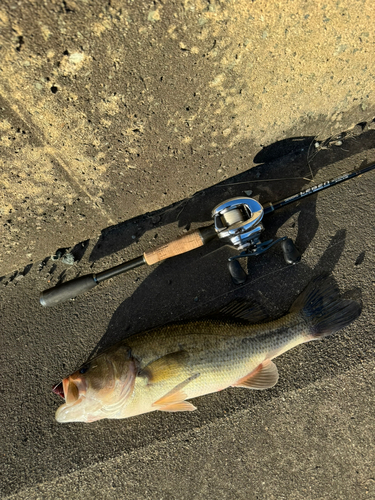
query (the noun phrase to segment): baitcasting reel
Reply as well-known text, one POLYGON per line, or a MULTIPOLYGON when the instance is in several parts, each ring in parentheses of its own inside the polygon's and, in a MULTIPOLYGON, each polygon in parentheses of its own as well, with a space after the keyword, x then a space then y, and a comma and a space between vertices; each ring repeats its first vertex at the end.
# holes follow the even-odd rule
POLYGON ((290 238, 282 237, 275 240, 270 240, 261 242, 259 237, 264 228, 261 222, 264 214, 263 206, 259 202, 254 199, 246 197, 234 197, 218 205, 213 209, 212 214, 214 221, 214 227, 219 238, 225 240, 242 252, 238 255, 229 258, 228 267, 233 280, 235 284, 241 284, 245 282, 247 276, 237 259, 260 255, 268 250, 277 243, 281 243, 285 261, 289 264, 294 264, 300 261, 301 255, 290 238))
POLYGON ((145 264, 152 265, 167 259, 184 253, 206 244, 216 237, 228 242, 242 253, 229 258, 228 267, 235 284, 243 284, 247 277, 245 272, 239 263, 237 259, 259 255, 270 249, 274 245, 280 242, 285 260, 289 264, 295 264, 300 260, 301 255, 290 238, 285 237, 261 242, 259 237, 264 228, 261 222, 264 215, 267 215, 305 197, 375 169, 375 163, 359 169, 343 174, 338 177, 319 184, 281 200, 263 206, 252 198, 240 197, 229 199, 215 207, 211 214, 215 222, 211 225, 202 227, 171 242, 149 251, 131 260, 109 269, 93 274, 84 275, 41 292, 40 297, 40 305, 45 306, 53 306, 73 298, 80 294, 88 291, 103 281, 145 264))

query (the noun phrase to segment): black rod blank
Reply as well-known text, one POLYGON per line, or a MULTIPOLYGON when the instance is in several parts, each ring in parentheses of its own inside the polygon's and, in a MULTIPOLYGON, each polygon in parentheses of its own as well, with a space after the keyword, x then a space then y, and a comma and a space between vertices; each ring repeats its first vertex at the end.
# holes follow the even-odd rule
MULTIPOLYGON (((75 297, 80 294, 88 291, 94 287, 100 282, 140 266, 146 263, 144 255, 143 255, 97 274, 86 275, 70 281, 61 284, 40 293, 40 304, 43 306, 52 306, 68 300, 75 297)), ((267 215, 291 203, 293 203, 303 198, 365 173, 375 168, 375 164, 372 164, 359 170, 355 170, 306 189, 287 198, 278 201, 274 203, 269 203, 264 207, 264 214, 267 215)), ((205 244, 217 235, 213 224, 199 229, 203 244, 205 244)))
POLYGON ((264 214, 266 215, 291 203, 298 201, 303 198, 325 189, 329 188, 342 182, 365 173, 375 168, 375 163, 358 170, 354 170, 350 172, 324 182, 314 186, 307 188, 307 189, 282 200, 280 200, 274 203, 268 203, 264 208, 264 214))
POLYGON ((146 263, 143 254, 141 256, 109 269, 96 274, 96 280, 98 283, 105 280, 113 277, 119 274, 123 273, 140 266, 146 263))

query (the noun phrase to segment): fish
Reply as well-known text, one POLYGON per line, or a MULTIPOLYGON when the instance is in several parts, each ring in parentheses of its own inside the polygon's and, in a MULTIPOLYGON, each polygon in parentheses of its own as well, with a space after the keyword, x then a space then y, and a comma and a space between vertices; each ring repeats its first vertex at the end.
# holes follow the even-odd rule
POLYGON ((361 314, 362 304, 354 300, 340 298, 338 289, 327 277, 319 276, 313 280, 294 302, 288 313, 278 319, 266 321, 261 308, 248 301, 235 301, 222 309, 217 315, 190 321, 172 323, 133 335, 116 344, 89 361, 53 388, 53 392, 64 398, 66 402, 57 409, 55 417, 59 423, 78 422, 90 423, 103 419, 118 419, 127 418, 155 411, 170 412, 192 411, 197 409, 190 400, 231 387, 262 390, 274 387, 279 377, 277 368, 272 360, 299 344, 324 338, 348 326, 361 314))

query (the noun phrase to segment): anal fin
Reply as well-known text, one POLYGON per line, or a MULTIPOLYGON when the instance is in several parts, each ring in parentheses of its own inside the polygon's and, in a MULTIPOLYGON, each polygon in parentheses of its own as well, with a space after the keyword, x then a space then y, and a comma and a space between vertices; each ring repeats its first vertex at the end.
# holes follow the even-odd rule
POLYGON ((275 364, 270 360, 266 359, 254 370, 249 374, 239 380, 231 386, 235 387, 243 387, 258 390, 262 390, 270 388, 274 386, 277 382, 279 377, 277 368, 275 364))
POLYGON ((187 396, 183 389, 192 381, 196 379, 201 374, 197 373, 187 379, 176 386, 170 391, 161 398, 156 401, 151 405, 160 411, 167 411, 171 412, 182 411, 192 411, 196 409, 193 405, 185 400, 187 396))
POLYGON ((186 401, 180 401, 182 402, 171 403, 171 404, 156 408, 160 411, 171 412, 188 411, 192 411, 196 410, 196 407, 190 403, 186 401))

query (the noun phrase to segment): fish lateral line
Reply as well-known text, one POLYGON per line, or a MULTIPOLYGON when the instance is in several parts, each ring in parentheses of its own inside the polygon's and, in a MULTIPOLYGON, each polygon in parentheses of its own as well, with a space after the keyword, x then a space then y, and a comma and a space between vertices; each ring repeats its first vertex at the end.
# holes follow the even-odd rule
MULTIPOLYGON (((56 411, 56 421, 61 422, 87 422, 108 418, 126 418, 158 410, 167 412, 192 411, 196 408, 186 400, 212 393, 231 386, 259 390, 272 387, 278 382, 278 371, 271 358, 278 356, 300 344, 326 337, 351 324, 361 314, 361 303, 341 298, 337 287, 324 275, 313 279, 291 306, 289 313, 272 322, 237 327, 233 324, 204 321, 200 323, 194 321, 183 326, 170 324, 126 339, 128 347, 123 344, 115 345, 86 367, 85 373, 76 372, 64 379, 63 384, 65 403, 56 411), (138 372, 141 363, 146 365, 144 371, 138 372)), ((54 391, 60 394, 62 388, 57 384, 54 391)))

